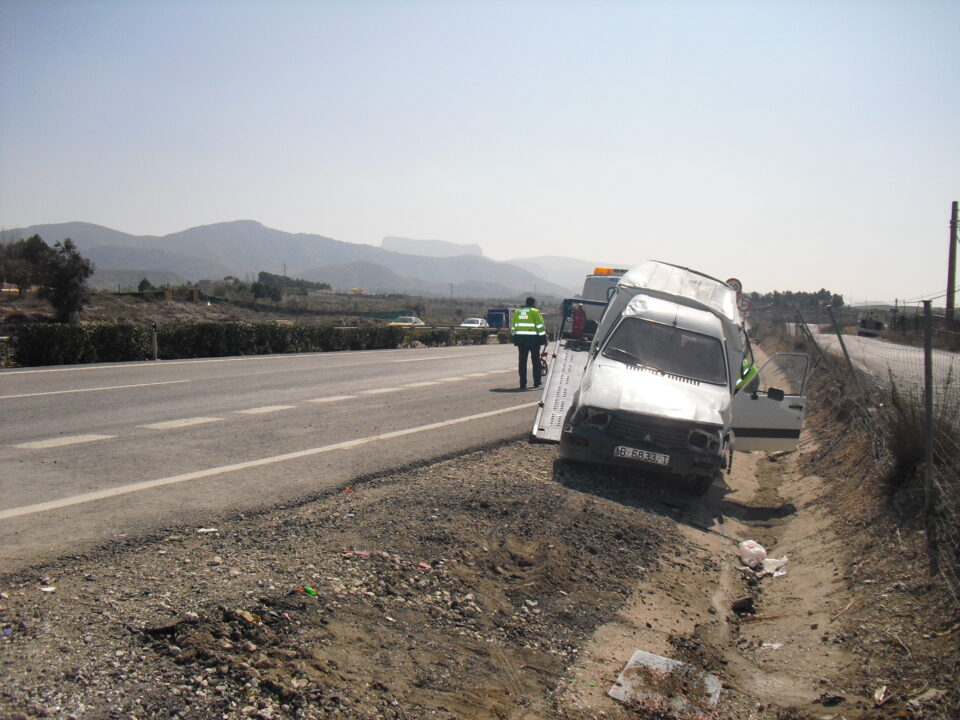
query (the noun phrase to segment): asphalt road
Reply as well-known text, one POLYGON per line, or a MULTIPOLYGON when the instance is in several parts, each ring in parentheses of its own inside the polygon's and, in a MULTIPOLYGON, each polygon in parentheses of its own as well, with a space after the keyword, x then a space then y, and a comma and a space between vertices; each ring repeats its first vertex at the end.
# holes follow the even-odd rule
POLYGON ((0 556, 5 570, 13 570, 115 538, 153 532, 169 526, 215 527, 217 517, 280 505, 348 484, 355 477, 385 471, 530 432, 538 395, 516 391, 515 349, 509 345, 267 356, 9 370, 0 371, 0 556))
MULTIPOLYGON (((892 380, 901 389, 919 390, 924 384, 924 348, 907 346, 881 339, 844 334, 844 344, 855 368, 874 376, 880 382, 886 384, 892 380)), ((955 383, 960 366, 960 356, 956 353, 933 349, 932 358, 933 379, 938 392, 947 391, 950 383, 955 383)), ((843 362, 840 344, 835 334, 824 333, 816 336, 823 349, 840 357, 839 362, 843 362)))

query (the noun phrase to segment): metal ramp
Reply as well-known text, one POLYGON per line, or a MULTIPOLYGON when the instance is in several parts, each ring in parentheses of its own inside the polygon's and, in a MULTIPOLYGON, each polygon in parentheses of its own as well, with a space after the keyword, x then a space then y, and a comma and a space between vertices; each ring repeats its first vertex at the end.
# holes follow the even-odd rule
POLYGON ((565 416, 573 396, 579 388, 589 354, 589 346, 570 340, 561 339, 556 341, 538 409, 532 433, 534 439, 541 442, 559 443, 565 416))
POLYGON ((563 301, 563 319, 552 351, 542 396, 540 401, 531 435, 534 441, 556 443, 560 442, 564 419, 574 396, 580 385, 589 356, 590 343, 591 337, 576 339, 564 337, 574 304, 605 307, 607 303, 577 298, 563 301))

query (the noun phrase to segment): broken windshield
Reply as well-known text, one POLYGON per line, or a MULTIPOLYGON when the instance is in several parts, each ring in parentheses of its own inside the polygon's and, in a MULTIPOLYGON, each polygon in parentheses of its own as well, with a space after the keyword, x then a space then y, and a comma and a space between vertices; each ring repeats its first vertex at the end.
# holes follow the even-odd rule
POLYGON ((603 356, 628 364, 643 366, 664 372, 709 383, 724 385, 728 383, 722 344, 718 339, 709 336, 668 325, 627 317, 621 322, 604 347, 603 356))

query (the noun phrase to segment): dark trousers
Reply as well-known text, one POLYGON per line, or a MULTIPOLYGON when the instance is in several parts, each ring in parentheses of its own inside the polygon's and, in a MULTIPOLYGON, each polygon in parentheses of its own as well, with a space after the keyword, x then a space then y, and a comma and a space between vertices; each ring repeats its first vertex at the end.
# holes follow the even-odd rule
POLYGON ((520 336, 515 340, 518 350, 519 357, 518 362, 519 382, 521 389, 527 386, 527 361, 529 356, 532 361, 533 375, 533 380, 535 385, 540 385, 541 381, 541 364, 539 354, 541 343, 539 337, 535 336, 524 337, 520 336))

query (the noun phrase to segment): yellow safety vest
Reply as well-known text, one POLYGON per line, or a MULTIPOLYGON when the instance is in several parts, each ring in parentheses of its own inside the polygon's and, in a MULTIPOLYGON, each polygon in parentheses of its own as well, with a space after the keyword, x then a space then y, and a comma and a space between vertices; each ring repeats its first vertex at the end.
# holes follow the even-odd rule
POLYGON ((511 320, 511 333, 516 336, 537 336, 546 337, 545 325, 540 311, 534 307, 524 307, 514 311, 511 320))

